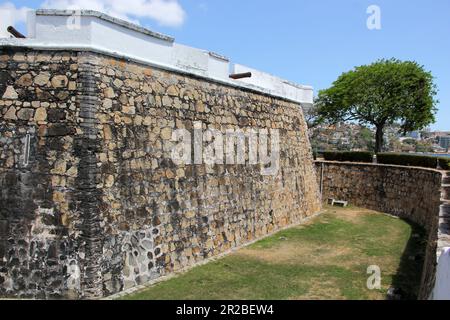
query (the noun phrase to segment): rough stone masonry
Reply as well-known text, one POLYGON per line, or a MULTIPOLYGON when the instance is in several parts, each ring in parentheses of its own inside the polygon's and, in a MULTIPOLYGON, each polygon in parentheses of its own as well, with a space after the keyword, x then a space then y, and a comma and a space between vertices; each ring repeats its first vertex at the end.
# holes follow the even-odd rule
POLYGON ((248 89, 234 87, 183 73, 172 72, 92 52, 26 49, 2 46, 0 55, 0 297, 60 298, 95 298, 110 295, 195 264, 270 233, 282 227, 296 223, 320 209, 320 199, 305 121, 299 104, 248 89), (171 159, 172 131, 181 128, 191 129, 195 121, 201 121, 205 128, 214 128, 218 130, 256 128, 278 129, 280 133, 280 169, 275 176, 262 176, 259 165, 175 165, 171 159))
MULTIPOLYGON (((322 190, 322 196, 324 200, 329 198, 342 199, 350 202, 351 204, 391 214, 410 221, 422 226, 428 232, 428 237, 422 273, 421 283, 418 298, 426 300, 430 298, 436 281, 436 270, 437 260, 443 248, 450 245, 450 229, 448 225, 448 216, 449 206, 445 189, 448 179, 446 172, 433 169, 390 165, 326 161, 316 161, 316 167, 318 180, 322 190)), ((446 282, 445 278, 440 280, 446 282)))

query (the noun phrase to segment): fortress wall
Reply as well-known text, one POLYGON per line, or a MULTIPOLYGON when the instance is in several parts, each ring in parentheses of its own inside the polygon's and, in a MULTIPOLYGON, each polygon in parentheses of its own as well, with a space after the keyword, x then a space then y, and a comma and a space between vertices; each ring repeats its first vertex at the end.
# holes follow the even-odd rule
POLYGON ((78 107, 76 86, 78 74, 78 58, 76 53, 64 52, 59 53, 10 51, 1 49, 0 54, 0 232, 0 296, 48 298, 58 297, 64 292, 68 296, 79 296, 75 288, 79 287, 80 263, 79 257, 83 251, 80 240, 81 220, 81 213, 78 208, 79 199, 76 192, 78 171, 80 156, 75 147, 76 139, 78 135, 78 107))
POLYGON ((299 104, 249 89, 230 86, 184 73, 165 70, 99 54, 69 51, 43 51, 3 48, 0 54, 0 126, 2 135, 0 141, 0 296, 50 298, 92 298, 106 296, 191 266, 289 225, 295 224, 320 210, 319 194, 305 121, 299 104), (280 139, 280 166, 274 175, 261 175, 261 165, 248 163, 249 155, 247 146, 246 164, 176 164, 172 159, 172 133, 179 128, 192 132, 196 122, 201 124, 204 130, 213 128, 223 133, 228 129, 278 130, 280 139))
POLYGON ((420 225, 426 229, 429 235, 422 277, 421 291, 419 298, 426 299, 430 296, 434 283, 436 269, 438 236, 442 236, 438 230, 441 201, 442 172, 431 169, 385 165, 339 162, 317 161, 316 167, 318 182, 322 187, 322 198, 324 202, 330 198, 347 201, 353 205, 391 214, 411 221, 420 225))

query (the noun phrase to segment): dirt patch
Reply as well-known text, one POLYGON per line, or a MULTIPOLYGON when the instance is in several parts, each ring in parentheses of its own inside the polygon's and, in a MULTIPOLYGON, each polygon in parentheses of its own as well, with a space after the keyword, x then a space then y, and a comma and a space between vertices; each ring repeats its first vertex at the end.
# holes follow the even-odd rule
POLYGON ((236 254, 264 261, 270 263, 297 264, 308 265, 340 264, 343 256, 349 256, 354 254, 354 252, 351 248, 339 247, 330 248, 329 246, 318 246, 308 242, 301 244, 288 242, 269 249, 251 249, 247 248, 242 250, 236 254))
POLYGON ((372 214, 379 214, 377 212, 365 209, 350 207, 345 208, 341 208, 327 207, 326 213, 332 214, 336 217, 338 218, 354 224, 358 224, 362 222, 363 217, 372 214))
POLYGON ((342 294, 336 282, 331 280, 326 280, 326 281, 319 279, 315 279, 309 282, 311 283, 308 292, 303 295, 288 298, 290 300, 345 300, 345 298, 342 294))
MULTIPOLYGON (((319 245, 313 241, 295 242, 290 239, 286 239, 285 241, 281 241, 271 248, 244 248, 235 254, 261 260, 270 263, 283 263, 309 265, 335 265, 345 267, 354 265, 359 262, 364 263, 364 258, 356 247, 348 245, 347 243, 330 245, 330 243, 323 245, 319 245)), ((361 223, 363 218, 369 214, 378 214, 374 211, 358 208, 338 208, 328 207, 325 213, 354 224, 361 223)), ((324 219, 319 217, 297 227, 300 230, 316 223, 319 218, 321 223, 324 224, 330 223, 324 219)))

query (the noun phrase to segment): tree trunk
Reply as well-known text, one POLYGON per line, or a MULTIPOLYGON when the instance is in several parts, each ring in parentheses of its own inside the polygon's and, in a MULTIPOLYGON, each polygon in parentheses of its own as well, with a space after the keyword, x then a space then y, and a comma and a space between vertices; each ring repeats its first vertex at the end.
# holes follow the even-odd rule
POLYGON ((376 138, 375 153, 379 153, 382 152, 383 147, 384 143, 384 126, 381 125, 376 127, 376 138))

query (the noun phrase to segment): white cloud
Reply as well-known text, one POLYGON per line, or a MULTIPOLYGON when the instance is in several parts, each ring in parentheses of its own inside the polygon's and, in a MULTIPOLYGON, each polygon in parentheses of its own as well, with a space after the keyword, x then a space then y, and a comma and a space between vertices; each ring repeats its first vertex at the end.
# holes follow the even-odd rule
POLYGON ((26 22, 26 20, 27 12, 32 9, 26 7, 16 8, 16 7, 13 3, 9 2, 5 2, 5 3, 0 4, 0 18, 10 20, 11 24, 14 25, 21 22, 26 22))
POLYGON ((198 9, 203 12, 204 12, 204 13, 208 11, 208 5, 204 2, 200 2, 198 5, 198 9))
POLYGON ((186 16, 185 12, 177 0, 45 0, 41 6, 42 8, 75 10, 80 9, 89 9, 103 12, 112 16, 133 22, 139 22, 139 19, 149 18, 155 20, 162 25, 171 26, 179 26, 183 24, 186 16))
POLYGON ((19 23, 26 22, 27 12, 32 9, 25 7, 17 8, 13 3, 9 2, 4 3, 0 4, 0 38, 9 38, 10 34, 6 31, 9 26, 15 26, 19 23))

